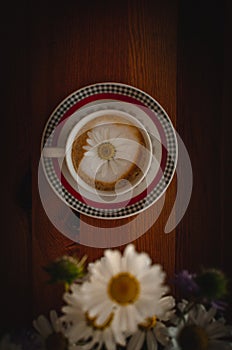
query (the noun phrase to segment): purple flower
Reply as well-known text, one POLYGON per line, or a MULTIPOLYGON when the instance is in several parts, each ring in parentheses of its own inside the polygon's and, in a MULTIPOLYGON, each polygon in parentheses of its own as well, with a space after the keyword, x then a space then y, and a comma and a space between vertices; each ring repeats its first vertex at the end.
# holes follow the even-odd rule
POLYGON ((220 312, 224 312, 228 306, 228 303, 225 302, 221 300, 215 300, 211 302, 211 306, 220 312))
POLYGON ((199 287, 195 281, 194 279, 195 275, 191 274, 186 270, 184 270, 175 275, 175 283, 180 289, 183 293, 183 294, 187 295, 191 294, 194 296, 196 296, 199 291, 199 287))

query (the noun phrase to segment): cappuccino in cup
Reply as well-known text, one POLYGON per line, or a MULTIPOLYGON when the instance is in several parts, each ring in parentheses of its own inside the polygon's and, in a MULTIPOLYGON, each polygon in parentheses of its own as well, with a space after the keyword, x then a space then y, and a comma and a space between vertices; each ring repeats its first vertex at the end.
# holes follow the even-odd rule
POLYGON ((104 195, 108 195, 115 194, 115 190, 120 193, 127 191, 136 186, 141 182, 150 167, 152 154, 151 143, 148 133, 143 126, 138 120, 127 113, 121 111, 111 110, 97 111, 82 119, 72 130, 68 139, 66 150, 66 161, 71 174, 78 184, 89 191, 96 191, 104 195))

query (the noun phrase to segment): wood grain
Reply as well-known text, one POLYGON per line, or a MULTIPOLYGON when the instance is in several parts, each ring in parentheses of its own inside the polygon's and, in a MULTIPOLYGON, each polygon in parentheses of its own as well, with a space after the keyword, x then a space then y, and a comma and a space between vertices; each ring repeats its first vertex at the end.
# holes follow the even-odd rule
MULTIPOLYGON (((33 286, 34 314, 47 310, 49 305, 55 306, 60 304, 60 292, 55 293, 55 288, 44 285, 45 276, 40 268, 50 260, 65 253, 71 243, 60 235, 50 222, 43 211, 37 189, 37 179, 36 168, 39 157, 39 143, 43 128, 48 117, 52 110, 65 97, 73 91, 88 84, 106 81, 122 82, 133 85, 144 90, 156 98, 164 107, 170 115, 171 119, 175 124, 176 94, 176 54, 177 10, 175 2, 159 2, 155 5, 150 1, 123 2, 111 3, 101 1, 86 5, 72 2, 59 8, 54 12, 52 5, 46 5, 46 9, 41 5, 37 4, 35 8, 31 9, 34 13, 33 28, 31 39, 32 51, 31 87, 33 91, 32 104, 33 126, 33 231, 33 269, 34 273, 33 286)), ((146 250, 158 262, 162 263, 169 274, 173 273, 175 262, 175 242, 174 233, 167 235, 162 234, 164 225, 174 200, 175 183, 174 181, 167 194, 164 208, 162 214, 155 224, 148 229, 144 230, 145 222, 152 221, 158 206, 154 206, 141 215, 138 222, 131 219, 124 219, 120 223, 111 221, 110 223, 81 216, 80 234, 86 241, 86 245, 73 245, 73 250, 82 255, 87 254, 90 262, 102 255, 103 249, 91 247, 98 234, 101 227, 107 226, 105 233, 106 246, 111 246, 113 241, 107 240, 112 230, 116 227, 118 234, 123 233, 124 225, 131 221, 132 239, 136 237, 133 232, 148 232, 135 242, 139 250, 146 250)))
POLYGON ((231 65, 232 59, 232 48, 231 44, 232 26, 232 3, 226 0, 224 10, 225 15, 224 24, 224 33, 223 66, 223 75, 222 104, 223 126, 221 132, 221 150, 220 155, 221 159, 220 164, 220 176, 222 185, 221 188, 220 204, 221 240, 220 244, 221 250, 221 264, 230 281, 230 294, 228 300, 229 305, 228 320, 232 323, 232 276, 231 253, 232 240, 231 231, 231 224, 230 220, 231 214, 231 196, 232 194, 230 182, 232 177, 231 159, 231 139, 229 126, 232 113, 232 107, 231 103, 232 89, 231 83, 232 79, 232 69, 231 65))
MULTIPOLYGON (((109 247, 113 242, 109 236, 115 229, 122 238, 119 249, 124 249, 123 233, 126 225, 130 223, 130 236, 139 251, 147 251, 155 262, 161 263, 167 272, 168 279, 172 278, 174 271, 183 268, 195 270, 203 266, 223 267, 232 279, 230 259, 231 240, 230 229, 230 197, 229 185, 231 176, 229 172, 230 138, 228 125, 231 112, 231 1, 222 1, 216 5, 208 0, 199 5, 192 1, 158 1, 142 0, 82 2, 73 0, 60 4, 55 0, 47 1, 43 0, 38 2, 20 2, 11 10, 11 3, 2 21, 4 41, 2 72, 4 89, 2 96, 3 104, 3 146, 7 145, 4 162, 8 170, 3 180, 4 211, 3 209, 0 263, 4 283, 1 284, 1 329, 29 324, 40 313, 47 314, 50 308, 59 309, 62 303, 62 287, 47 285, 48 277, 42 267, 63 254, 88 255, 90 262, 102 255, 104 248, 94 248, 93 243, 104 227, 104 240, 109 247), (96 220, 82 215, 80 227, 75 228, 80 236, 86 240, 86 245, 76 244, 62 234, 49 220, 41 202, 38 189, 38 168, 42 133, 48 118, 57 105, 72 92, 86 85, 106 81, 122 82, 140 88, 155 98, 166 110, 188 149, 193 168, 194 184, 192 198, 186 214, 175 232, 165 235, 163 231, 174 202, 178 178, 174 178, 165 196, 139 216, 115 221, 96 220), (161 214, 155 222, 155 217, 162 208, 161 214), (12 139, 9 143, 9 129, 12 139)), ((47 189, 47 203, 58 215, 64 226, 73 224, 70 220, 70 212, 51 190, 46 180, 42 178, 47 189)))
POLYGON ((223 77, 223 3, 219 7, 212 4, 209 17, 205 16, 208 12, 207 2, 201 6, 201 12, 193 1, 188 6, 182 1, 180 19, 179 45, 180 43, 178 66, 178 109, 177 128, 183 139, 189 152, 193 170, 194 183, 191 201, 186 216, 180 226, 179 243, 183 242, 182 248, 177 254, 181 265, 188 264, 191 269, 196 269, 201 266, 220 265, 221 256, 220 245, 221 236, 220 225, 220 197, 221 193, 220 166, 221 132, 223 126, 222 103, 223 77), (214 26, 216 20, 218 26, 214 26))
MULTIPOLYGON (((122 36, 124 38, 116 50, 120 51, 123 44, 123 56, 118 56, 115 65, 114 76, 114 81, 122 81, 142 89, 156 98, 160 101, 170 114, 171 119, 175 124, 175 105, 176 53, 174 43, 176 39, 177 23, 177 19, 175 15, 175 5, 167 2, 157 2, 155 6, 153 2, 136 1, 138 2, 129 2, 127 10, 127 21, 124 25, 126 30, 122 36), (126 75, 118 75, 117 65, 127 67, 126 75), (166 86, 170 86, 169 95, 167 92, 166 86)), ((173 235, 167 236, 162 235, 166 217, 163 213, 160 218, 136 243, 138 250, 146 250, 154 259, 164 264, 169 273, 173 272, 174 264, 174 246, 175 242, 173 235)), ((156 206, 154 206, 139 216, 139 220, 131 223, 132 231, 144 232, 144 222, 153 220, 153 213, 157 212, 156 206)), ((95 219, 88 219, 89 226, 81 222, 81 235, 91 235, 92 240, 100 233, 96 228, 105 224, 95 219)), ((100 255, 103 251, 82 247, 91 260, 100 255)), ((164 212, 170 210, 173 199, 175 188, 174 183, 167 196, 170 202, 165 204, 164 212)), ((102 56, 100 60, 102 64, 103 75, 109 76, 110 72, 106 61, 106 57, 102 56)), ((111 222, 107 229, 108 236, 118 223, 111 222)), ((118 227, 118 234, 124 230, 123 226, 129 220, 123 219, 121 227, 118 227)), ((108 45, 110 45, 113 30, 106 35, 105 40, 109 40, 108 45)), ((96 22, 96 28, 92 30, 97 32, 97 26, 100 26, 100 22, 96 22)), ((108 20, 114 22, 114 17, 108 20)), ((102 44, 99 42, 96 44, 100 47, 102 44)), ((107 242, 109 246, 111 242, 107 242)))
POLYGON ((1 149, 1 204, 0 267, 1 280, 0 297, 0 305, 2 316, 0 323, 1 332, 9 328, 23 324, 31 319, 31 307, 32 301, 31 294, 32 284, 31 275, 32 271, 31 266, 31 175, 30 127, 29 116, 30 105, 28 85, 28 53, 27 30, 27 18, 23 1, 17 13, 12 12, 10 21, 7 15, 9 8, 7 3, 3 17, 1 15, 1 68, 1 149))
POLYGON ((230 191, 227 185, 230 180, 228 161, 231 157, 229 141, 228 117, 231 113, 231 103, 229 103, 229 95, 231 99, 231 63, 231 46, 229 36, 231 32, 231 6, 230 2, 213 3, 206 1, 200 7, 193 1, 186 3, 182 1, 180 8, 178 66, 177 93, 177 130, 181 135, 189 152, 193 169, 193 179, 194 183, 191 201, 187 212, 177 229, 176 258, 176 264, 177 270, 184 267, 192 271, 198 271, 202 268, 214 267, 223 269, 228 275, 228 279, 232 278, 231 264, 229 262, 231 254, 228 249, 232 244, 229 225, 230 191))

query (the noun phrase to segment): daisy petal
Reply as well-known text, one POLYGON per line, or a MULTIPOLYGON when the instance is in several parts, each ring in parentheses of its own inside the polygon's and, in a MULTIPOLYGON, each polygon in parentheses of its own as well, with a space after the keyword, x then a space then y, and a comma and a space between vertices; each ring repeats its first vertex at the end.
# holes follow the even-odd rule
POLYGON ((82 148, 86 149, 85 156, 85 157, 89 157, 93 158, 96 157, 96 153, 94 152, 92 147, 88 149, 87 150, 87 146, 82 148))
POLYGON ((130 330, 128 330, 127 325, 128 327, 127 322, 127 316, 126 309, 127 308, 124 307, 120 308, 117 312, 119 316, 120 320, 120 327, 121 331, 127 331, 127 329, 130 333, 130 330))
POLYGON ((116 350, 116 343, 114 341, 111 330, 110 329, 106 329, 104 332, 104 342, 106 346, 107 349, 110 350, 116 350))
MULTIPOLYGON (((115 332, 114 331, 114 336, 116 343, 122 346, 126 346, 126 341, 124 335, 119 331, 115 332)), ((113 331, 113 328, 112 329, 113 331)))
POLYGON ((135 305, 137 309, 139 315, 140 313, 142 317, 141 323, 146 317, 152 317, 155 313, 155 309, 157 308, 156 303, 152 303, 152 299, 148 300, 140 298, 136 303, 135 305))
POLYGON ((135 163, 136 159, 135 158, 135 154, 138 152, 136 148, 135 147, 131 147, 126 144, 125 145, 121 145, 121 147, 117 149, 115 157, 116 159, 120 159, 131 162, 135 163))
POLYGON ((203 305, 200 305, 200 307, 198 311, 198 314, 196 318, 197 323, 203 327, 204 327, 213 319, 215 315, 217 310, 215 308, 211 308, 210 310, 206 312, 205 307, 204 309, 203 305))
POLYGON ((157 321, 156 325, 153 329, 154 336, 156 337, 157 341, 163 345, 164 346, 166 346, 169 341, 169 333, 167 327, 161 322, 157 321))
POLYGON ((95 316, 97 316, 96 323, 97 325, 101 325, 105 323, 110 316, 111 312, 111 306, 109 301, 107 300, 103 303, 98 305, 91 309, 89 313, 90 315, 90 317, 95 316))
POLYGON ((140 350, 142 348, 145 338, 145 332, 138 330, 130 339, 127 346, 127 350, 140 350))
POLYGON ((57 314, 55 310, 51 310, 50 313, 50 318, 52 326, 55 332, 59 332, 61 329, 59 321, 57 314))
POLYGON ((215 339, 224 337, 230 335, 227 333, 229 333, 227 329, 222 323, 218 322, 215 321, 206 326, 206 330, 209 335, 211 339, 215 339))
POLYGON ((89 145, 93 147, 97 146, 96 145, 96 142, 92 139, 94 138, 89 138, 86 140, 89 145))
POLYGON ((156 340, 152 332, 151 331, 147 331, 146 336, 146 338, 147 350, 156 350, 158 349, 158 345, 156 340))
POLYGON ((209 343, 209 349, 212 350, 231 350, 232 348, 232 347, 231 343, 225 341, 215 340, 210 340, 209 343))
POLYGON ((113 321, 112 324, 112 329, 115 335, 116 334, 121 334, 122 329, 121 328, 121 314, 120 312, 116 312, 114 315, 113 321))
POLYGON ((117 175, 118 173, 119 165, 118 167, 117 161, 113 159, 113 160, 109 162, 109 164, 114 175, 117 175))
POLYGON ((99 172, 100 172, 102 177, 105 178, 106 178, 109 171, 109 167, 110 167, 108 162, 106 161, 103 163, 102 164, 100 168, 99 166, 99 172))
POLYGON ((103 282, 104 280, 105 284, 104 282, 105 286, 107 284, 107 280, 112 277, 112 272, 104 262, 104 258, 102 258, 102 259, 98 261, 94 264, 92 266, 91 271, 90 271, 92 276, 96 277, 99 281, 103 282), (101 277, 103 278, 99 278, 99 274, 101 277))
POLYGON ((67 333, 68 338, 73 342, 77 342, 82 339, 83 339, 83 333, 86 329, 86 325, 83 323, 77 323, 70 327, 67 333))
POLYGON ((85 150, 89 151, 93 148, 87 145, 84 145, 82 148, 85 150))
POLYGON ((119 273, 120 270, 121 272, 121 253, 119 251, 115 250, 116 251, 110 250, 106 250, 104 256, 105 254, 105 256, 107 260, 106 264, 107 263, 111 271, 112 275, 115 274, 119 273))
POLYGON ((42 335, 42 337, 46 339, 49 335, 53 333, 52 327, 51 326, 49 322, 45 316, 41 315, 40 315, 37 320, 33 321, 34 328, 42 335))
POLYGON ((137 311, 135 307, 131 305, 128 305, 125 309, 127 316, 126 315, 127 325, 127 330, 132 333, 133 333, 137 330, 137 326, 139 322, 137 321, 139 317, 137 311))
POLYGON ((159 302, 160 308, 160 313, 156 315, 160 320, 167 321, 171 318, 172 318, 175 312, 174 308, 175 306, 175 299, 171 296, 167 296, 162 298, 161 298, 159 302))

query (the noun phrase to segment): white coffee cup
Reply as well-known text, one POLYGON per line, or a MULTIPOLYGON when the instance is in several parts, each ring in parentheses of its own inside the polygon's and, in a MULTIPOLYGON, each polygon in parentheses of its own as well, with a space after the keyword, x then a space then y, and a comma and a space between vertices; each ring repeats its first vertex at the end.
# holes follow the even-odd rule
MULTIPOLYGON (((150 167, 152 159, 152 145, 149 134, 143 125, 136 118, 125 112, 113 109, 99 110, 84 117, 73 127, 68 136, 64 150, 61 148, 45 148, 43 154, 46 157, 56 157, 65 158, 68 169, 73 179, 79 186, 87 191, 103 196, 115 196, 115 194, 122 194, 133 189, 144 179, 150 167), (139 164, 135 163, 135 168, 140 170, 134 175, 132 170, 131 180, 123 179, 120 178, 116 183, 114 189, 107 190, 101 188, 96 188, 95 184, 86 181, 88 176, 85 178, 82 176, 73 163, 72 152, 75 140, 83 133, 87 133, 89 126, 91 130, 87 137, 92 146, 87 141, 88 150, 83 151, 83 157, 80 164, 89 164, 94 163, 96 166, 96 173, 93 168, 93 180, 96 180, 101 168, 113 165, 112 162, 116 164, 127 164, 130 160, 130 155, 134 149, 138 150, 140 159, 139 164), (124 147, 124 159, 109 159, 99 160, 99 149, 103 150, 107 154, 112 149, 111 144, 118 144, 121 149, 124 147), (128 128, 137 129, 143 140, 143 144, 141 144, 128 135, 128 139, 125 135, 128 128), (112 134, 117 127, 121 130, 125 130, 123 137, 112 137, 109 141, 102 136, 108 130, 112 134), (93 155, 92 162, 86 158, 88 152, 93 155), (98 137, 98 145, 94 138, 98 137), (98 166, 98 160, 103 164, 98 166), (125 146, 120 145, 121 140, 125 146), (95 132, 99 133, 94 136, 95 132), (94 153, 97 156, 94 158, 94 153), (93 138, 91 141, 91 134, 93 138), (128 147, 128 156, 127 154, 128 147)), ((92 174, 92 170, 86 169, 88 173, 92 174)))

